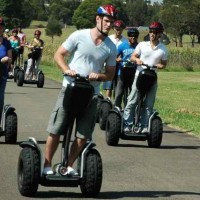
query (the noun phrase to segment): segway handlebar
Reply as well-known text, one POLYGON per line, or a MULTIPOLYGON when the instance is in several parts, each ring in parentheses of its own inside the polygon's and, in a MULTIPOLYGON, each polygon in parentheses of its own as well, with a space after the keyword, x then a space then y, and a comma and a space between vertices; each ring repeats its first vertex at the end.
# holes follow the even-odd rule
POLYGON ((81 80, 86 79, 84 80, 89 80, 89 76, 83 76, 79 74, 76 74, 73 76, 63 73, 63 76, 68 76, 72 78, 79 79, 83 79, 81 80))
POLYGON ((151 66, 147 64, 141 64, 144 66, 148 68, 149 69, 157 69, 157 66, 153 65, 154 66, 151 66))
MULTIPOLYGON (((68 76, 72 78, 75 78, 77 80, 81 80, 92 81, 90 80, 89 79, 89 75, 85 76, 78 74, 78 73, 73 76, 63 73, 62 72, 63 76, 68 76)), ((101 80, 99 79, 95 80, 91 80, 93 81, 96 81, 101 82, 101 80)))

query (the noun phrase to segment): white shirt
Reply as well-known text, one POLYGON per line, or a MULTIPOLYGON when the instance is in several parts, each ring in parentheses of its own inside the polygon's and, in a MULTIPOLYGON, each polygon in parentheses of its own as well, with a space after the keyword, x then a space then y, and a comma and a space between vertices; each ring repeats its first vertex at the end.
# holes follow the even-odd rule
MULTIPOLYGON (((111 66, 115 67, 116 63, 116 59, 117 53, 116 47, 110 39, 109 37, 106 37, 104 41, 101 44, 97 45, 94 42, 91 36, 90 31, 92 29, 83 29, 85 30, 80 30, 76 31, 70 35, 62 45, 63 47, 71 53, 69 62, 68 62, 70 69, 74 70, 79 74, 83 76, 87 76, 88 75, 92 72, 100 73, 104 65, 105 62, 107 66, 111 66)), ((99 93, 99 88, 100 82, 95 81, 91 81, 91 83, 94 87, 96 95, 97 94, 99 93)), ((66 87, 66 85, 70 83, 70 82, 74 79, 69 77, 65 76, 63 80, 63 86, 66 87)))
MULTIPOLYGON (((160 42, 159 43, 156 47, 152 48, 150 42, 151 41, 143 41, 138 44, 135 50, 135 54, 136 52, 139 56, 140 60, 142 60, 144 64, 146 64, 150 66, 153 66, 159 63, 160 63, 161 60, 167 60, 168 52, 164 44, 160 42)), ((138 75, 141 70, 147 67, 143 66, 138 66, 137 68, 136 75, 138 75)))

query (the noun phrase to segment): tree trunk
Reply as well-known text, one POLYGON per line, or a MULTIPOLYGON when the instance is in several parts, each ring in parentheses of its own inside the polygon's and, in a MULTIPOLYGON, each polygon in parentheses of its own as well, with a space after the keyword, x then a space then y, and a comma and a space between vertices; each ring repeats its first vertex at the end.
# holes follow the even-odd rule
POLYGON ((182 39, 183 35, 181 35, 183 34, 179 35, 178 39, 179 47, 183 47, 182 39))
POLYGON ((200 35, 197 35, 197 42, 199 45, 200 41, 200 35))

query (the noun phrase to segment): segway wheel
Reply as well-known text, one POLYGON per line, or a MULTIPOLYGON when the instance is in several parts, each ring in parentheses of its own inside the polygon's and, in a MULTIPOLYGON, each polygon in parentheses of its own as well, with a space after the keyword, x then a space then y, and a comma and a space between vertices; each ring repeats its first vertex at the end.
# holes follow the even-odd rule
POLYGON ((106 126, 106 123, 109 112, 112 108, 112 105, 109 103, 105 101, 106 102, 102 102, 100 106, 99 113, 99 125, 101 129, 101 130, 105 130, 106 126))
POLYGON ((108 117, 107 123, 106 126, 106 143, 110 146, 117 146, 119 141, 119 139, 121 132, 121 118, 118 114, 114 113, 110 113, 108 117))
POLYGON ((40 157, 37 151, 31 148, 27 147, 24 147, 26 148, 23 148, 19 156, 18 163, 18 173, 17 177, 18 181, 18 189, 22 196, 32 197, 36 195, 39 183, 40 175, 40 157))
POLYGON ((13 112, 6 116, 5 123, 5 143, 10 144, 15 144, 17 140, 17 116, 15 112, 13 112))
POLYGON ((17 80, 17 75, 19 68, 17 65, 14 69, 14 82, 18 81, 17 80))
POLYGON ((99 153, 96 149, 91 149, 86 156, 84 172, 84 176, 80 183, 80 188, 83 195, 83 196, 88 197, 92 197, 92 198, 96 197, 99 193, 101 188, 102 182, 102 171, 103 173, 102 165, 102 161, 101 157, 99 153))
POLYGON ((149 147, 154 148, 159 148, 161 144, 162 140, 163 130, 163 126, 161 118, 157 116, 158 117, 155 117, 152 121, 152 125, 150 131, 150 132, 147 139, 148 145, 149 147))
POLYGON ((17 86, 23 86, 24 80, 24 72, 21 70, 19 70, 17 74, 17 81, 16 79, 17 86))
POLYGON ((98 96, 97 107, 96 119, 96 123, 99 123, 99 118, 100 108, 103 98, 104 97, 98 96))
POLYGON ((44 78, 45 80, 44 75, 43 73, 39 73, 38 78, 37 87, 39 88, 43 88, 44 84, 44 78))

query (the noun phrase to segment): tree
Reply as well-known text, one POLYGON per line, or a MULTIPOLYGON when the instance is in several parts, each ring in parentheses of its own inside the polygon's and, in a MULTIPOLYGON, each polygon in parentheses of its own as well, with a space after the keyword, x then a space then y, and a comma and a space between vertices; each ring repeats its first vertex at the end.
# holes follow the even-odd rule
MULTIPOLYGON (((200 17, 199 10, 200 4, 198 0, 191 1, 189 0, 185 0, 179 1, 181 0, 164 0, 163 3, 163 7, 160 12, 160 18, 164 25, 167 32, 171 34, 173 38, 173 42, 174 41, 179 44, 177 46, 181 47, 183 46, 182 41, 183 35, 186 34, 190 34, 191 36, 195 34, 198 34, 200 27, 198 22, 199 22, 200 17)), ((195 37, 191 37, 193 44, 194 38, 195 37)))
POLYGON ((50 36, 52 38, 52 42, 53 44, 54 36, 61 36, 62 34, 62 29, 61 25, 60 25, 58 20, 57 19, 56 20, 54 16, 50 16, 48 22, 47 26, 45 30, 47 36, 50 36))
POLYGON ((76 29, 86 28, 90 28, 94 27, 96 22, 95 19, 97 12, 98 7, 105 4, 112 4, 116 7, 119 12, 119 18, 125 21, 126 23, 127 19, 123 6, 122 2, 119 0, 111 0, 113 1, 105 0, 92 0, 94 1, 88 0, 84 0, 75 11, 72 20, 73 24, 78 28, 76 29))
POLYGON ((49 13, 50 15, 54 15, 56 19, 61 20, 65 26, 68 24, 72 24, 72 17, 76 8, 80 5, 80 1, 75 0, 71 0, 65 1, 67 0, 61 0, 58 5, 58 1, 56 0, 51 0, 49 6, 49 13))
POLYGON ((6 24, 7 27, 11 29, 12 28, 22 23, 24 24, 28 24, 29 25, 31 20, 30 19, 29 17, 24 17, 26 13, 24 12, 25 10, 23 8, 28 5, 27 4, 25 0, 19 1, 17 4, 15 0, 0 0, 0 15, 4 17, 6 24))
POLYGON ((142 0, 136 0, 132 2, 128 2, 126 5, 126 9, 127 15, 129 19, 129 25, 132 26, 141 26, 145 25, 147 13, 148 7, 146 1, 142 0))

